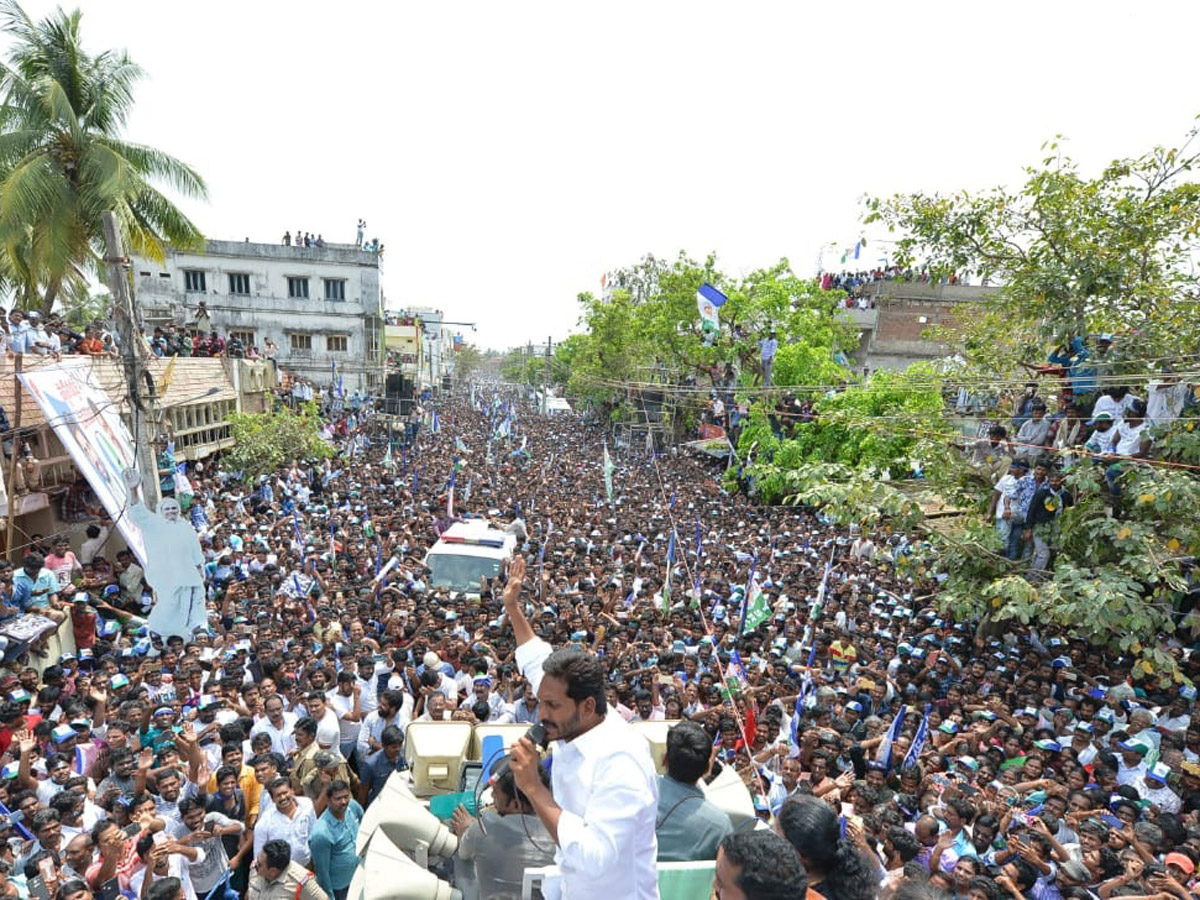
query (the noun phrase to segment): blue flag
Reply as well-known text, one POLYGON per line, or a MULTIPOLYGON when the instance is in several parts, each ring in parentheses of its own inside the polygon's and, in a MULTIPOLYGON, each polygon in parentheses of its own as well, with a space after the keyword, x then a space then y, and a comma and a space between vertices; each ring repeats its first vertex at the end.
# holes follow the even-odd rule
POLYGON ((893 746, 901 731, 907 712, 907 706, 901 706, 877 750, 876 761, 883 763, 886 768, 890 770, 891 766, 893 746))
POLYGON ((924 745, 928 739, 929 719, 931 704, 926 703, 922 720, 913 739, 911 746, 903 762, 903 766, 916 765, 924 745))
POLYGON ((802 678, 800 689, 796 701, 790 729, 793 746, 799 747, 800 741, 798 730, 803 713, 803 706, 812 687, 813 683, 810 673, 805 672, 802 678))
POLYGON ((663 611, 668 612, 670 608, 671 600, 671 584, 675 558, 676 544, 676 533, 673 528, 670 534, 667 552, 666 571, 662 593, 663 611))

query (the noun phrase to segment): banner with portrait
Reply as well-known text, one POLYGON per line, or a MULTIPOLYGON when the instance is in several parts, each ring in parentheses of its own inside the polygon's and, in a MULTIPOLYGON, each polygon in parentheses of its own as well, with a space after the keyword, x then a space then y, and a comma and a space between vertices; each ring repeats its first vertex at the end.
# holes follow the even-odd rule
POLYGON ((136 455, 134 441, 120 415, 118 406, 101 387, 95 376, 90 358, 65 359, 59 364, 40 366, 19 374, 23 385, 35 400, 61 442, 138 559, 145 563, 145 544, 140 527, 126 515, 127 494, 122 475, 124 470, 135 466, 136 455))

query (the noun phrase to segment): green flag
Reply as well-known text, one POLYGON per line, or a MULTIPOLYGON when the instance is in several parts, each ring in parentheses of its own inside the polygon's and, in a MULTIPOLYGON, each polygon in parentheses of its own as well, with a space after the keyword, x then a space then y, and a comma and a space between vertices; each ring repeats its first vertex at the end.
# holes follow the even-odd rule
POLYGON ((608 502, 613 503, 613 489, 612 478, 615 467, 611 458, 605 440, 603 450, 603 465, 605 484, 608 502))
POLYGON ((764 593, 755 580, 752 587, 752 596, 747 609, 745 631, 753 631, 769 619, 772 614, 772 610, 764 593))

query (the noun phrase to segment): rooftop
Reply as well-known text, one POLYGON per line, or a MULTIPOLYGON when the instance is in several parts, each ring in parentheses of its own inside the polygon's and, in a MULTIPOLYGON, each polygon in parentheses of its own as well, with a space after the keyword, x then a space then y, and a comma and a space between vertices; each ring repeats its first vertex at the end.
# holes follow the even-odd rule
POLYGON ((352 244, 327 243, 322 247, 289 246, 278 243, 259 243, 243 241, 207 240, 205 250, 196 251, 173 248, 172 253, 179 255, 206 255, 252 259, 277 260, 294 260, 341 263, 372 267, 379 267, 379 253, 362 249, 352 244))
MULTIPOLYGON (((151 358, 144 361, 144 366, 159 385, 165 380, 170 366, 170 379, 158 401, 158 409, 168 409, 195 404, 235 400, 237 395, 224 369, 224 359, 196 357, 151 358), (219 389, 214 394, 207 393, 214 385, 219 389)), ((64 363, 91 365, 95 384, 103 389, 123 413, 129 411, 128 392, 121 360, 106 357, 88 356, 64 356, 64 363)), ((0 403, 8 414, 12 426, 16 424, 14 397, 14 359, 0 358, 0 403)), ((46 423, 45 417, 33 396, 27 391, 22 391, 21 428, 36 428, 46 423)), ((50 358, 26 354, 22 361, 25 372, 45 366, 53 367, 59 365, 50 358)))

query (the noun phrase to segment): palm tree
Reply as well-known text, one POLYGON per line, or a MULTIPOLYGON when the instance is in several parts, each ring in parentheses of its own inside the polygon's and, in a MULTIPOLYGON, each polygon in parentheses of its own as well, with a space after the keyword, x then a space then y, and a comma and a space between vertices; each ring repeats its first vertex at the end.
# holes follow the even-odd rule
POLYGON ((198 229, 152 182, 165 184, 183 196, 206 199, 207 188, 196 170, 161 150, 122 140, 119 135, 133 105, 133 86, 144 73, 123 51, 108 50, 93 56, 83 49, 80 33, 81 12, 60 10, 35 23, 14 0, 0 0, 0 26, 12 43, 6 59, 0 63, 0 288, 15 292, 19 304, 49 312, 57 298, 87 299, 89 275, 96 273, 104 256, 101 213, 114 211, 130 253, 162 261, 168 244, 194 248, 204 240, 198 229))

